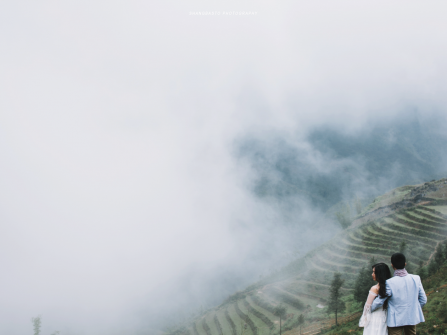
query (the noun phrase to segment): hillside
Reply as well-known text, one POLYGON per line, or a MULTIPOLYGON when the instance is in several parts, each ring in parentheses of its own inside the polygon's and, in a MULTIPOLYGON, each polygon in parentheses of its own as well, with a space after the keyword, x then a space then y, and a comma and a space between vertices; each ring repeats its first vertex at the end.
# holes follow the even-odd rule
MULTIPOLYGON (((219 306, 209 310, 194 319, 188 328, 178 328, 173 334, 207 335, 238 334, 254 335, 273 334, 279 333, 279 319, 273 315, 275 306, 282 304, 287 308, 287 318, 283 323, 283 330, 292 330, 296 327, 298 315, 304 314, 306 319, 306 327, 319 326, 329 321, 324 307, 327 303, 329 284, 335 272, 340 272, 345 280, 343 291, 348 296, 352 291, 356 277, 361 267, 368 265, 373 256, 375 261, 389 263, 391 254, 406 246, 405 252, 408 262, 407 270, 414 272, 431 258, 438 244, 447 238, 447 178, 414 186, 406 186, 395 189, 377 198, 356 217, 350 227, 342 231, 329 241, 290 264, 277 273, 265 278, 250 286, 244 291, 235 293, 219 306)), ((357 317, 354 313, 359 310, 357 305, 349 303, 345 316, 357 317)))
MULTIPOLYGON (((417 325, 417 334, 437 334, 444 335, 447 331, 447 264, 446 259, 443 259, 443 264, 438 271, 422 281, 428 300, 423 309, 425 320, 426 321, 417 325)), ((342 322, 338 327, 332 326, 331 328, 323 330, 320 334, 335 335, 359 335, 363 334, 363 328, 358 327, 358 317, 347 322, 342 322)), ((293 334, 285 334, 289 335, 293 334)))

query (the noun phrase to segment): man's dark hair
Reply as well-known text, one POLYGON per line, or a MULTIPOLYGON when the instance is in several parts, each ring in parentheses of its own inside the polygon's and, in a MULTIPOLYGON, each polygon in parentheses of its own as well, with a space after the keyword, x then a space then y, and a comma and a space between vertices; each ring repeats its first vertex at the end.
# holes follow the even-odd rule
POLYGON ((404 254, 400 253, 394 253, 391 257, 391 262, 393 266, 397 269, 404 269, 405 267, 406 259, 404 254))

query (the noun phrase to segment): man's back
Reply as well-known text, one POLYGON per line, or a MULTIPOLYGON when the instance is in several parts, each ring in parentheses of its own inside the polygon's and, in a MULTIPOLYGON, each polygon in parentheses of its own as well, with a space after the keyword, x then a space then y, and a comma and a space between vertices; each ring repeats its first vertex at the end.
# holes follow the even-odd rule
MULTIPOLYGON (((426 304, 427 299, 419 276, 409 274, 401 277, 397 276, 391 278, 386 281, 386 291, 388 296, 388 312, 387 323, 388 327, 398 327, 408 325, 414 325, 425 321, 422 311, 422 307, 426 304)), ((385 300, 377 297, 370 308, 374 310, 383 304, 385 300)))

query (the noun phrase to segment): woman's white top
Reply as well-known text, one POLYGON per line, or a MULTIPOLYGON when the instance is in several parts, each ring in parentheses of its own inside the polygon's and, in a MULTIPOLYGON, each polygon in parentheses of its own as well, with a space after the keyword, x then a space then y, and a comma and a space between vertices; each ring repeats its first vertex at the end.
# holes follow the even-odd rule
POLYGON ((367 301, 364 307, 364 310, 359 322, 359 327, 364 327, 364 335, 388 335, 387 324, 387 312, 381 308, 379 308, 375 311, 371 313, 371 306, 374 300, 378 295, 370 290, 367 301))

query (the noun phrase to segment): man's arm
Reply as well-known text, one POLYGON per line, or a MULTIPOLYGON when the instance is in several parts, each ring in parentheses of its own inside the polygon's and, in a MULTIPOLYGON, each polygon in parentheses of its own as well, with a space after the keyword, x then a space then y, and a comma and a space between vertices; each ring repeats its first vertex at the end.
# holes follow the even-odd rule
POLYGON ((426 303, 427 301, 427 298, 424 290, 422 284, 421 280, 419 278, 419 286, 418 299, 422 309, 426 303))
POLYGON ((371 312, 375 311, 377 308, 381 307, 386 300, 392 296, 392 291, 387 281, 386 284, 386 289, 387 297, 381 298, 380 295, 377 296, 371 306, 371 312))
POLYGON ((388 297, 382 298, 379 297, 381 296, 377 296, 373 302, 371 306, 371 312, 375 311, 377 309, 383 305, 385 301, 388 297))

